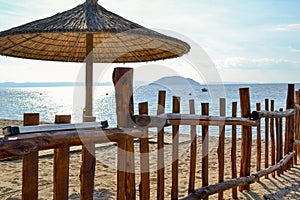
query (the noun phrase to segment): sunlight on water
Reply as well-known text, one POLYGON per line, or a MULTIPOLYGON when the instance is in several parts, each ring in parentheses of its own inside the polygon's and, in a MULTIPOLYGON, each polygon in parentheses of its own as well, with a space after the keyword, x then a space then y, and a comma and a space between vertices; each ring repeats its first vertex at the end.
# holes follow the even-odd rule
MULTIPOLYGON (((49 122, 53 122, 56 114, 68 114, 72 115, 72 122, 82 122, 82 117, 84 106, 85 92, 84 87, 36 87, 34 88, 0 88, 0 118, 15 119, 23 120, 23 113, 40 113, 40 121, 49 122)), ((195 99, 196 114, 201 114, 201 103, 206 102, 210 102, 210 115, 219 116, 219 99, 221 95, 210 96, 210 92, 202 92, 200 88, 179 87, 175 88, 166 88, 159 86, 140 85, 134 88, 134 108, 135 114, 138 114, 138 103, 145 102, 149 102, 149 115, 156 115, 157 109, 158 90, 166 90, 167 94, 166 99, 166 113, 172 113, 172 96, 181 96, 181 113, 189 113, 189 107, 188 100, 195 99)), ((285 103, 287 88, 287 84, 244 84, 242 85, 225 85, 225 90, 227 106, 226 109, 227 116, 231 116, 231 104, 235 101, 239 102, 239 88, 244 87, 250 88, 251 110, 255 110, 256 103, 260 101, 262 109, 264 109, 264 99, 266 98, 275 100, 275 109, 285 108, 285 103)), ((116 119, 115 95, 113 86, 97 86, 94 90, 94 115, 97 121, 107 120, 110 126, 114 128, 117 124, 116 119)), ((212 127, 210 135, 218 135, 218 127, 212 127)), ((186 133, 189 133, 189 126, 181 126, 181 130, 186 133)), ((232 136, 229 125, 226 129, 226 136, 232 136)), ((262 119, 262 131, 265 123, 262 119)), ((198 126, 199 133, 201 133, 201 127, 198 126)), ((214 90, 214 86, 211 86, 210 90, 214 90)), ((238 103, 238 117, 240 110, 238 103)), ((171 131, 170 127, 165 130, 171 131)))

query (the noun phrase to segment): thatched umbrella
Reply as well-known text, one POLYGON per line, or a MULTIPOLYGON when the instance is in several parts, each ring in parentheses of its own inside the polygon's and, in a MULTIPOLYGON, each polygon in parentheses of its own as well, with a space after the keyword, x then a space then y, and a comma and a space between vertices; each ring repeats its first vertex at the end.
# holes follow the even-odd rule
POLYGON ((96 0, 86 0, 86 2, 74 8, 47 18, 39 20, 4 31, 0 33, 0 54, 7 56, 43 60, 70 62, 86 62, 86 115, 92 116, 92 86, 93 62, 102 63, 125 63, 134 62, 151 61, 178 57, 186 53, 190 50, 190 46, 186 43, 177 39, 159 33, 146 28, 123 18, 107 10, 98 4, 96 0))

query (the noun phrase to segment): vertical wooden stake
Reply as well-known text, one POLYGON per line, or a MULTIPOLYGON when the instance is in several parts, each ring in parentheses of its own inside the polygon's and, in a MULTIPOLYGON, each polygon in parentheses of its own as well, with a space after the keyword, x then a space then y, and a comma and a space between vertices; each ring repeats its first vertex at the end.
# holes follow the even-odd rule
MULTIPOLYGON (((23 161, 22 180, 22 200, 37 200, 38 198, 38 151, 35 151, 23 156, 23 161)), ((23 125, 26 126, 35 125, 39 125, 39 114, 37 113, 25 113, 24 116, 23 125)))
MULTIPOLYGON (((300 140, 300 111, 298 110, 296 111, 295 124, 295 139, 300 140)), ((298 145, 296 145, 295 150, 296 148, 297 156, 295 156, 295 165, 297 165, 297 157, 300 158, 300 146, 298 145)), ((298 91, 296 91, 295 95, 296 103, 299 104, 300 104, 300 92, 298 91)))
MULTIPOLYGON (((80 190, 80 199, 83 200, 92 200, 93 198, 94 186, 95 168, 96 164, 95 151, 95 144, 91 143, 93 144, 86 144, 82 145, 82 162, 80 172, 80 183, 81 181, 80 190)), ((87 116, 83 118, 84 123, 85 122, 95 122, 97 118, 89 116, 87 116)))
MULTIPOLYGON (((195 188, 195 178, 196 168, 197 150, 197 140, 196 131, 196 127, 197 126, 193 125, 190 127, 191 131, 190 133, 191 138, 191 142, 190 163, 190 168, 189 183, 188 192, 189 194, 193 192, 195 188)), ((195 114, 195 104, 194 100, 190 100, 189 103, 190 114, 195 114)))
MULTIPOLYGON (((259 124, 256 129, 257 135, 257 155, 256 166, 256 170, 258 173, 261 169, 261 152, 262 154, 261 149, 262 148, 261 141, 261 121, 259 118, 259 124)), ((256 110, 259 111, 261 110, 261 105, 262 104, 258 103, 256 105, 256 110)), ((259 178, 258 181, 259 182, 260 182, 259 178)))
MULTIPOLYGON (((275 140, 274 133, 275 135, 274 130, 274 118, 270 118, 270 131, 271 147, 271 162, 273 167, 275 164, 275 140)), ((274 111, 274 100, 271 100, 271 111, 274 111)), ((275 178, 275 172, 273 172, 272 175, 273 178, 275 178)))
POLYGON ((116 108, 117 118, 117 123, 119 127, 129 128, 133 127, 134 123, 133 124, 132 116, 134 115, 133 96, 133 69, 131 68, 115 68, 113 74, 113 81, 115 89, 116 108))
MULTIPOLYGON (((140 199, 142 200, 146 200, 150 199, 150 183, 149 156, 149 146, 148 131, 148 127, 145 127, 143 131, 144 131, 144 135, 143 138, 140 139, 140 165, 141 173, 140 192, 140 199)), ((145 103, 139 103, 139 114, 142 115, 148 115, 148 102, 143 102, 145 103)))
MULTIPOLYGON (((225 125, 219 127, 219 144, 217 152, 218 152, 219 170, 219 175, 218 177, 219 183, 224 182, 224 176, 225 158, 225 125)), ((226 102, 225 98, 221 98, 220 101, 220 116, 225 116, 226 114, 226 102)), ((218 195, 218 199, 221 200, 223 199, 223 192, 219 192, 218 195)))
MULTIPOLYGON (((67 147, 63 147, 54 149, 54 162, 53 183, 54 187, 53 198, 55 200, 66 200, 68 199, 69 179, 69 146, 65 146, 67 147)), ((55 124, 59 124, 70 123, 71 121, 71 115, 56 115, 55 118, 55 124)))
MULTIPOLYGON (((291 116, 286 118, 286 130, 285 128, 286 133, 286 135, 285 133, 287 139, 286 140, 285 151, 285 155, 293 151, 294 129, 294 116, 291 116)), ((293 84, 288 84, 288 91, 286 103, 286 109, 290 109, 293 108, 294 102, 294 97, 295 85, 293 84)), ((289 169, 291 168, 293 164, 293 160, 290 160, 287 165, 287 168, 285 169, 289 169)))
MULTIPOLYGON (((134 113, 133 100, 133 68, 115 68, 113 74, 113 81, 115 89, 117 119, 118 127, 123 128, 132 128, 134 124, 132 117, 134 113)), ((135 186, 135 175, 134 171, 135 167, 134 158, 134 144, 132 136, 125 136, 119 138, 118 145, 118 181, 117 180, 118 185, 117 198, 120 199, 124 199, 125 197, 128 199, 134 199, 136 195, 135 186), (122 186, 125 186, 126 190, 123 190, 122 186)))
MULTIPOLYGON (((236 138, 237 140, 236 131, 236 125, 232 125, 232 142, 231 155, 232 173, 232 179, 236 179, 237 177, 237 168, 236 153, 237 145, 236 138)), ((232 117, 237 117, 237 102, 233 102, 232 105, 232 117)), ((233 199, 237 199, 238 198, 237 189, 238 188, 232 188, 232 197, 233 199)))
MULTIPOLYGON (((250 175, 251 160, 251 156, 252 136, 252 132, 251 127, 243 126, 242 127, 242 133, 241 154, 241 164, 240 177, 245 177, 249 175, 250 175)), ((240 94, 240 101, 241 117, 248 118, 250 115, 251 110, 250 107, 250 97, 249 88, 242 88, 239 90, 240 94)), ((245 186, 238 187, 240 191, 246 190, 250 190, 250 184, 245 186)))
MULTIPOLYGON (((279 147, 278 160, 280 161, 283 157, 284 148, 283 135, 283 119, 281 118, 279 118, 278 128, 279 132, 279 136, 280 140, 279 143, 279 147)), ((283 174, 283 171, 285 170, 279 170, 279 174, 283 174)), ((283 108, 279 108, 281 109, 278 111, 283 112, 283 108)))
MULTIPOLYGON (((208 170, 209 166, 209 159, 208 155, 209 145, 209 127, 207 126, 202 126, 202 187, 208 186, 209 180, 209 174, 208 170)), ((201 114, 204 115, 208 116, 209 114, 209 103, 202 103, 201 106, 201 114)), ((208 200, 208 197, 206 197, 205 200, 208 200)))
MULTIPOLYGON (((172 151, 172 180, 171 199, 173 200, 178 199, 178 168, 179 150, 179 125, 173 125, 172 128, 172 136, 173 140, 172 151)), ((180 97, 173 97, 173 113, 180 113, 180 97)))
MULTIPOLYGON (((268 168, 269 166, 269 119, 267 118, 265 118, 265 168, 268 168)), ((268 111, 269 111, 269 99, 265 99, 265 110, 268 111)), ((265 178, 268 179, 268 175, 265 175, 265 178)))
MULTIPOLYGON (((158 131, 158 150, 157 157, 158 155, 157 174, 157 200, 164 200, 164 156, 164 127, 159 127, 157 131, 158 131)), ((157 115, 159 115, 165 113, 165 106, 166 92, 164 91, 159 91, 158 98, 158 102, 157 115)))

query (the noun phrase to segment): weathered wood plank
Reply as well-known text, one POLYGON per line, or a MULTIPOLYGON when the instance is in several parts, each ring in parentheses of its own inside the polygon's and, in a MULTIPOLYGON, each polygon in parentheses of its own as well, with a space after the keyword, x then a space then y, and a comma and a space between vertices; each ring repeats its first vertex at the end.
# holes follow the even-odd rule
POLYGON ((115 128, 111 129, 105 129, 97 128, 95 129, 87 129, 64 131, 53 131, 27 134, 3 138, 0 145, 0 159, 16 156, 23 156, 36 151, 63 147, 67 145, 70 146, 76 146, 81 145, 84 143, 106 143, 111 141, 115 142, 119 141, 121 136, 125 134, 129 134, 133 137, 139 138, 142 137, 142 132, 136 129, 131 129, 127 128, 119 129, 115 128))

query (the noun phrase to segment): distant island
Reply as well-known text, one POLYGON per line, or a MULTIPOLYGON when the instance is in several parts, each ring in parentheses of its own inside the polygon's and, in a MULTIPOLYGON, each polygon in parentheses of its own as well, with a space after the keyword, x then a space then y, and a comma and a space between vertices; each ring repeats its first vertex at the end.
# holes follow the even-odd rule
POLYGON ((167 76, 169 77, 164 77, 158 80, 151 83, 149 84, 152 85, 184 85, 188 84, 192 86, 200 86, 202 85, 198 82, 190 78, 186 78, 179 76, 167 76))

